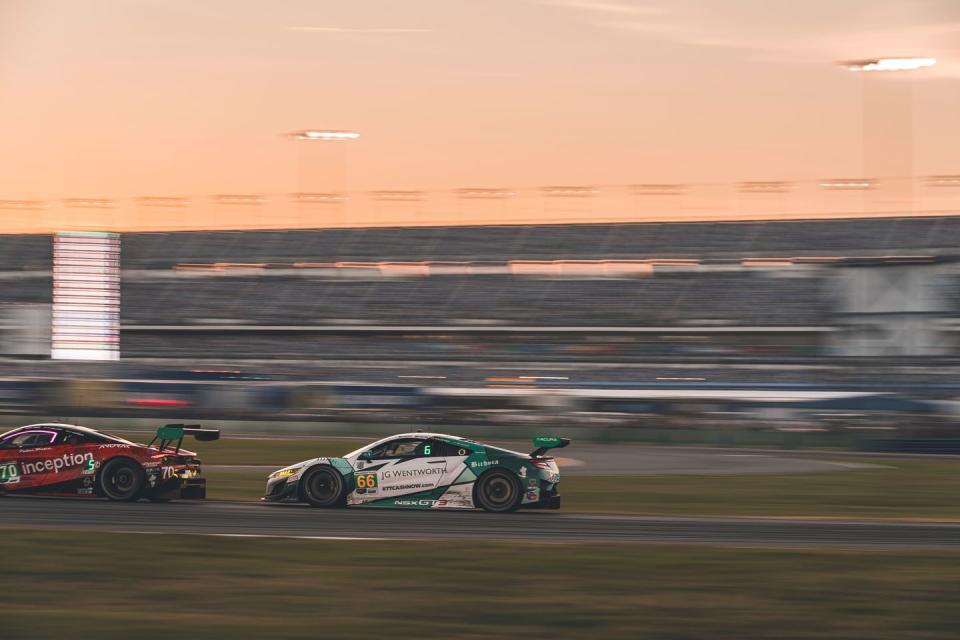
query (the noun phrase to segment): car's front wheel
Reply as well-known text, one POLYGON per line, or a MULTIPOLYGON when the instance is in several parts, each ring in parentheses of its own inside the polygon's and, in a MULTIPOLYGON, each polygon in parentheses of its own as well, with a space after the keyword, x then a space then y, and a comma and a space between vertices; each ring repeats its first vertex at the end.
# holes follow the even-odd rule
POLYGON ((106 463, 101 470, 99 477, 99 484, 100 494, 114 501, 136 501, 140 496, 145 483, 145 473, 142 467, 133 460, 125 458, 114 458, 106 463))
POLYGON ((475 492, 475 502, 483 509, 489 512, 504 513, 515 511, 520 505, 523 495, 519 481, 515 475, 507 471, 501 470, 492 470, 481 476, 476 485, 475 492))
POLYGON ((327 508, 344 506, 346 499, 346 484, 343 477, 337 470, 327 466, 317 466, 307 472, 301 481, 301 493, 304 500, 314 507, 327 508))

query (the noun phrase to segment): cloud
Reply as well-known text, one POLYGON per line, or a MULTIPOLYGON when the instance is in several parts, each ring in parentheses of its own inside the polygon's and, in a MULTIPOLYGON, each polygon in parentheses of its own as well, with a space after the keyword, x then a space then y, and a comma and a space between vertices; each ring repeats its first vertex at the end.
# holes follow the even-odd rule
POLYGON ((390 27, 360 28, 337 27, 325 26, 294 26, 286 28, 291 31, 327 33, 362 34, 401 34, 424 33, 431 33, 435 30, 430 29, 414 28, 394 28, 390 27))
MULTIPOLYGON (((724 10, 705 4, 677 3, 657 15, 593 14, 585 18, 593 27, 635 34, 646 39, 671 43, 676 45, 728 51, 749 59, 770 62, 804 64, 825 64, 837 60, 862 58, 874 55, 936 57, 939 62, 930 74, 957 76, 957 38, 960 34, 960 12, 955 9, 887 11, 855 21, 857 4, 848 8, 852 13, 844 19, 831 20, 817 12, 764 14, 751 10, 749 4, 727 5, 724 10)), ((562 3, 568 0, 549 0, 562 3)))
POLYGON ((537 3, 541 4, 598 13, 633 15, 641 14, 646 15, 656 15, 661 13, 660 9, 646 5, 618 2, 610 2, 603 0, 539 0, 537 3))

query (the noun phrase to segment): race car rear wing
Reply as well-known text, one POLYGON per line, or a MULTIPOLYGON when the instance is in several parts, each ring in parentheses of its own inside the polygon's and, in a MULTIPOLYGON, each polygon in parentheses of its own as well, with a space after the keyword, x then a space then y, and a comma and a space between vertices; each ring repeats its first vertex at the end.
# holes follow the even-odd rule
POLYGON ((543 456, 548 450, 556 448, 563 448, 569 445, 571 441, 567 438, 556 437, 552 436, 539 436, 533 438, 533 442, 538 448, 529 455, 534 458, 543 456))
POLYGON ((214 441, 219 439, 220 435, 220 431, 216 429, 205 429, 198 425, 168 424, 158 429, 155 437, 147 446, 151 446, 159 440, 158 448, 162 451, 175 441, 177 442, 175 449, 176 453, 180 450, 183 440, 186 435, 191 435, 199 441, 214 441))

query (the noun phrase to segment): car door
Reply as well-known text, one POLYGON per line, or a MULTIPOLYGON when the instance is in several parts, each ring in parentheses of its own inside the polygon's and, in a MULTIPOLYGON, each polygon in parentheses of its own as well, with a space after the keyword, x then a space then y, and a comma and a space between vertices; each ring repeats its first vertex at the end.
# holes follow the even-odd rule
POLYGON ((20 485, 21 476, 20 472, 19 459, 20 449, 12 442, 17 434, 11 434, 0 441, 0 492, 8 492, 16 490, 20 485))
POLYGON ((439 486, 447 473, 447 461, 443 456, 437 455, 429 440, 422 438, 399 438, 381 444, 360 456, 355 473, 355 502, 368 502, 405 496, 431 490, 439 486))
POLYGON ((56 442, 60 435, 59 430, 45 427, 36 427, 20 431, 4 442, 4 450, 13 452, 5 466, 4 475, 8 478, 4 486, 9 491, 30 489, 43 486, 51 483, 53 464, 47 465, 46 461, 52 458, 56 448, 56 442), (16 477, 12 475, 15 471, 16 477))
POLYGON ((464 473, 467 469, 466 460, 472 452, 466 446, 433 438, 425 444, 425 449, 430 455, 442 458, 444 462, 444 474, 438 478, 438 487, 447 487, 432 506, 436 508, 471 508, 473 504, 472 492, 474 476, 472 472, 464 473))

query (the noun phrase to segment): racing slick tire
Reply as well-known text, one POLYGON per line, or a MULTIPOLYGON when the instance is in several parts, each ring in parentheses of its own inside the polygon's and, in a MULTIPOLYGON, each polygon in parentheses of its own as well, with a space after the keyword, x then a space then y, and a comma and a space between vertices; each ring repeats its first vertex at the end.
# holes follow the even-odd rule
POLYGON ((346 505, 347 485, 345 478, 333 467, 324 465, 319 465, 309 470, 301 480, 301 495, 304 501, 314 507, 327 508, 341 507, 346 505))
POLYGON ((518 478, 512 473, 504 470, 495 469, 483 474, 476 482, 475 489, 474 502, 484 510, 493 513, 505 513, 512 512, 519 508, 524 494, 518 478))
POLYGON ((135 501, 141 496, 145 483, 146 475, 141 465, 129 458, 119 457, 109 460, 101 469, 97 482, 99 494, 113 501, 135 501))

